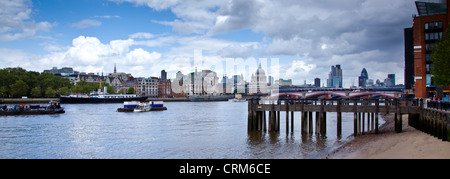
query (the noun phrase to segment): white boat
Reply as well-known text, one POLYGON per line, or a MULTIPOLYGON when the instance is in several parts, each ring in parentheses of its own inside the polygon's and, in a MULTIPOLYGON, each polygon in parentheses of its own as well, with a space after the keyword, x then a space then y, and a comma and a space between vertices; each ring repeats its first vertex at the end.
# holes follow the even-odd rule
POLYGON ((237 94, 236 93, 235 98, 227 100, 229 101, 227 102, 246 102, 246 99, 241 97, 243 96, 241 94, 237 94))
POLYGON ((133 112, 141 112, 156 111, 167 110, 167 108, 163 106, 163 101, 150 101, 152 102, 144 103, 140 103, 138 107, 136 108, 134 108, 133 112))
POLYGON ((151 107, 149 103, 140 103, 138 107, 133 110, 133 112, 147 112, 151 110, 151 107))
POLYGON ((242 99, 241 97, 241 99, 233 98, 234 99, 229 99, 228 102, 246 102, 246 99, 242 99))

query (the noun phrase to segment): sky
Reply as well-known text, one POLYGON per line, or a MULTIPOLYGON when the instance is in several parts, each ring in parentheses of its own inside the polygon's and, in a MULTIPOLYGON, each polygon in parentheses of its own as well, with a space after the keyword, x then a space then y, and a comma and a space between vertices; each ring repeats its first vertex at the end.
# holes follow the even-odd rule
MULTIPOLYGON (((40 72, 53 67, 72 67, 77 71, 109 74, 113 72, 115 63, 118 71, 129 73, 136 77, 160 76, 161 69, 167 70, 169 78, 175 78, 176 72, 191 73, 197 65, 195 61, 199 55, 203 63, 200 69, 212 68, 220 77, 225 74, 229 76, 236 74, 241 75, 243 71, 226 69, 226 59, 261 62, 267 73, 277 72, 280 78, 292 79, 294 84, 313 83, 315 77, 321 78, 321 83, 325 85, 332 65, 340 64, 343 71, 343 87, 358 85, 358 77, 364 67, 367 71, 370 79, 383 81, 391 73, 396 74, 396 84, 404 84, 404 48, 403 29, 412 26, 412 14, 418 14, 413 0, 319 0, 148 0, 0 0, 0 68, 21 67, 27 70, 40 72), (278 63, 263 63, 274 59, 278 63), (275 70, 265 69, 269 66, 275 70)), ((246 68, 245 80, 249 81, 248 74, 256 72, 256 65, 246 68)))

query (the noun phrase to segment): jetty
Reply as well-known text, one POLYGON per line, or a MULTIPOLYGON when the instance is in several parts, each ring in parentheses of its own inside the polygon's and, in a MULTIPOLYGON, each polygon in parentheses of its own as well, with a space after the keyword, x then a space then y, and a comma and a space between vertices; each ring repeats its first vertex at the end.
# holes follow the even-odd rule
POLYGON ((248 99, 248 131, 279 132, 282 124, 280 117, 281 112, 286 113, 285 126, 286 124, 286 134, 294 131, 294 112, 301 112, 300 118, 301 122, 301 131, 302 135, 310 135, 314 133, 323 136, 326 134, 327 112, 333 112, 337 113, 336 126, 338 138, 342 136, 342 113, 354 113, 353 127, 354 129, 353 135, 356 136, 368 134, 378 134, 379 114, 395 113, 395 131, 399 133, 402 132, 402 119, 403 114, 408 114, 408 123, 412 126, 418 129, 445 141, 449 141, 450 135, 450 125, 450 109, 443 107, 446 103, 438 104, 420 99, 410 100, 403 101, 397 98, 387 99, 291 99, 274 99, 261 97, 248 99), (313 117, 315 122, 313 123, 313 117))

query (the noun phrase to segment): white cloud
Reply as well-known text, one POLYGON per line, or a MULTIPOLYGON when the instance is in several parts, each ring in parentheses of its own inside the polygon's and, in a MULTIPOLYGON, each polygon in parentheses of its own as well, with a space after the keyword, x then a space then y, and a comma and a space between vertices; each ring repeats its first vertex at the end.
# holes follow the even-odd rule
POLYGON ((155 37, 155 35, 151 33, 145 32, 140 32, 136 33, 129 35, 129 38, 136 39, 150 39, 155 37))
POLYGON ((97 20, 85 19, 84 20, 74 23, 72 23, 72 26, 75 27, 80 28, 82 29, 92 27, 99 26, 103 25, 101 24, 103 23, 97 20))
POLYGON ((30 7, 32 3, 28 0, 2 0, 0 3, 0 40, 5 41, 9 41, 16 40, 27 37, 31 37, 35 35, 39 31, 47 31, 57 24, 44 21, 45 22, 35 22, 31 17, 32 10, 30 7))

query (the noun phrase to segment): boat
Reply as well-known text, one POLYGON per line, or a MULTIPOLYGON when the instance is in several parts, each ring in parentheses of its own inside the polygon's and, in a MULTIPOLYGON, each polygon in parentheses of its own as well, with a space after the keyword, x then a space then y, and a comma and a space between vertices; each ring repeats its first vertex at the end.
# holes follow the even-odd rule
POLYGON ((246 99, 241 97, 243 96, 241 94, 237 94, 236 93, 235 98, 227 100, 229 101, 227 102, 246 102, 246 99))
POLYGON ((139 104, 139 106, 132 111, 134 112, 147 112, 151 110, 151 108, 149 104, 150 103, 143 103, 139 104))
POLYGON ((153 101, 146 103, 142 103, 138 101, 127 101, 125 102, 124 103, 124 107, 122 108, 118 108, 117 111, 120 112, 141 112, 156 111, 167 110, 167 108, 163 106, 163 101, 153 101))
POLYGON ((123 108, 118 108, 117 111, 120 112, 133 112, 135 108, 139 107, 140 101, 126 101, 122 103, 124 103, 124 104, 123 108))
POLYGON ((226 101, 233 98, 235 96, 231 95, 227 95, 215 96, 201 96, 191 95, 193 96, 188 96, 188 100, 189 100, 193 102, 198 102, 215 101, 226 101))
POLYGON ((10 108, 9 108, 5 105, 0 106, 0 116, 24 115, 39 115, 58 114, 65 113, 63 106, 62 108, 59 102, 55 102, 51 101, 50 100, 49 105, 45 106, 38 105, 24 104, 15 105, 10 108))
MULTIPOLYGON (((148 99, 146 98, 148 97, 142 97, 138 96, 135 94, 109 94, 105 92, 101 92, 100 89, 97 93, 96 91, 90 93, 89 95, 85 94, 74 94, 67 96, 63 96, 63 94, 60 98, 60 102, 64 104, 70 103, 70 104, 91 103, 122 103, 126 101, 136 101, 143 102, 148 99)), ((105 91, 107 90, 105 86, 105 91)))

